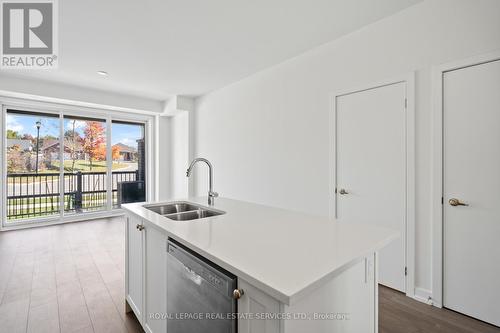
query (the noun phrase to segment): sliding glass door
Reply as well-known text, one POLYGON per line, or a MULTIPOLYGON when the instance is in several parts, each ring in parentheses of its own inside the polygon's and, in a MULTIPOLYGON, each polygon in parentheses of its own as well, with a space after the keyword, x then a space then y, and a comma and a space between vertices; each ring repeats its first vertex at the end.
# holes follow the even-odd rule
POLYGON ((76 214, 107 209, 107 176, 108 170, 106 142, 106 120, 102 119, 98 119, 69 116, 64 116, 64 148, 62 152, 62 157, 64 173, 64 210, 65 214, 76 214))
POLYGON ((60 214, 60 176, 58 162, 58 153, 54 155, 51 148, 59 145, 60 122, 57 115, 34 113, 15 110, 8 110, 6 117, 6 138, 5 142, 6 172, 6 209, 7 221, 16 221, 33 218, 56 216, 60 214))
POLYGON ((146 146, 145 123, 118 120, 111 117, 93 118, 77 116, 63 112, 45 113, 7 109, 6 114, 4 155, 6 159, 5 171, 6 189, 5 212, 7 224, 40 222, 50 218, 61 218, 106 211, 119 208, 121 203, 146 201, 146 146))
POLYGON ((145 179, 146 174, 145 147, 145 126, 142 124, 120 121, 112 121, 112 180, 113 202, 113 208, 119 208, 120 204, 130 202, 145 201, 145 179))

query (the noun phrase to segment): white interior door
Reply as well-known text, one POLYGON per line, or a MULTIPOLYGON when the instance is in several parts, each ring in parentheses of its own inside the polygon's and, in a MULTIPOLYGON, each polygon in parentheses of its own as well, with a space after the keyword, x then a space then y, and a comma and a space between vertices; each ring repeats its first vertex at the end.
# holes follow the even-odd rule
POLYGON ((500 326, 500 61, 487 63, 443 73, 444 151, 444 182, 443 233, 444 237, 443 256, 443 296, 444 306, 494 324, 500 326), (458 204, 453 199, 461 200, 458 204))
POLYGON ((406 185, 406 102, 406 82, 401 82, 359 92, 338 96, 336 100, 336 216, 339 221, 351 223, 369 223, 391 228, 400 232, 400 237, 380 251, 379 270, 379 282, 387 286, 405 292, 406 185))

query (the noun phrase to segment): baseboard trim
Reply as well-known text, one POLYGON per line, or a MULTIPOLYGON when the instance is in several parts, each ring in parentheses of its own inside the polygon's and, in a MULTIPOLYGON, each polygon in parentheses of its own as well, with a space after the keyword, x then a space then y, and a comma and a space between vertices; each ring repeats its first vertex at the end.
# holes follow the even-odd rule
POLYGON ((416 286, 415 291, 413 298, 414 299, 420 302, 430 305, 436 306, 440 307, 433 301, 432 295, 432 291, 422 288, 417 287, 416 286))

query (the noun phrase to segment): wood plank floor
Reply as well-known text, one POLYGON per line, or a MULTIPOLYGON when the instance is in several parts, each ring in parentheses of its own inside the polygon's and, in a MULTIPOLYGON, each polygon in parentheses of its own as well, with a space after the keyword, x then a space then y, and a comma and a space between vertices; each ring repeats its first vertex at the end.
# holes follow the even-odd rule
POLYGON ((379 333, 448 333, 500 333, 500 328, 485 323, 444 308, 440 309, 417 301, 410 298, 401 293, 380 285, 379 290, 379 333))
POLYGON ((0 233, 0 332, 35 332, 39 333, 68 332, 142 332, 140 326, 133 314, 125 315, 124 290, 124 218, 115 218, 5 232, 0 233))
MULTIPOLYGON (((133 314, 124 314, 124 241, 125 227, 123 218, 113 218, 0 233, 0 332, 35 332, 39 333, 68 332, 143 332, 139 324, 133 314)), ((436 308, 413 300, 391 289, 380 287, 379 333, 407 333, 421 332, 430 333, 494 333, 500 333, 500 329, 448 310, 436 308)))

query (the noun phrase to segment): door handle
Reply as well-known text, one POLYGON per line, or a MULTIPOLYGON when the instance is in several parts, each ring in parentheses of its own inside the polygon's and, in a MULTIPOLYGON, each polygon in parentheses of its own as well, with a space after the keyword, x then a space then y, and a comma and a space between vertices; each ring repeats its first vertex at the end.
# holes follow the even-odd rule
POLYGON ((458 199, 454 198, 450 198, 452 199, 448 199, 450 200, 448 201, 451 206, 470 206, 467 204, 462 202, 458 199))
POLYGON ((144 226, 140 224, 137 224, 136 226, 136 230, 137 229, 140 231, 144 230, 144 226))
POLYGON ((350 194, 344 189, 340 189, 339 192, 339 194, 343 195, 350 194))
POLYGON ((244 293, 243 289, 235 289, 233 292, 233 298, 237 300, 241 298, 244 294, 244 293))

